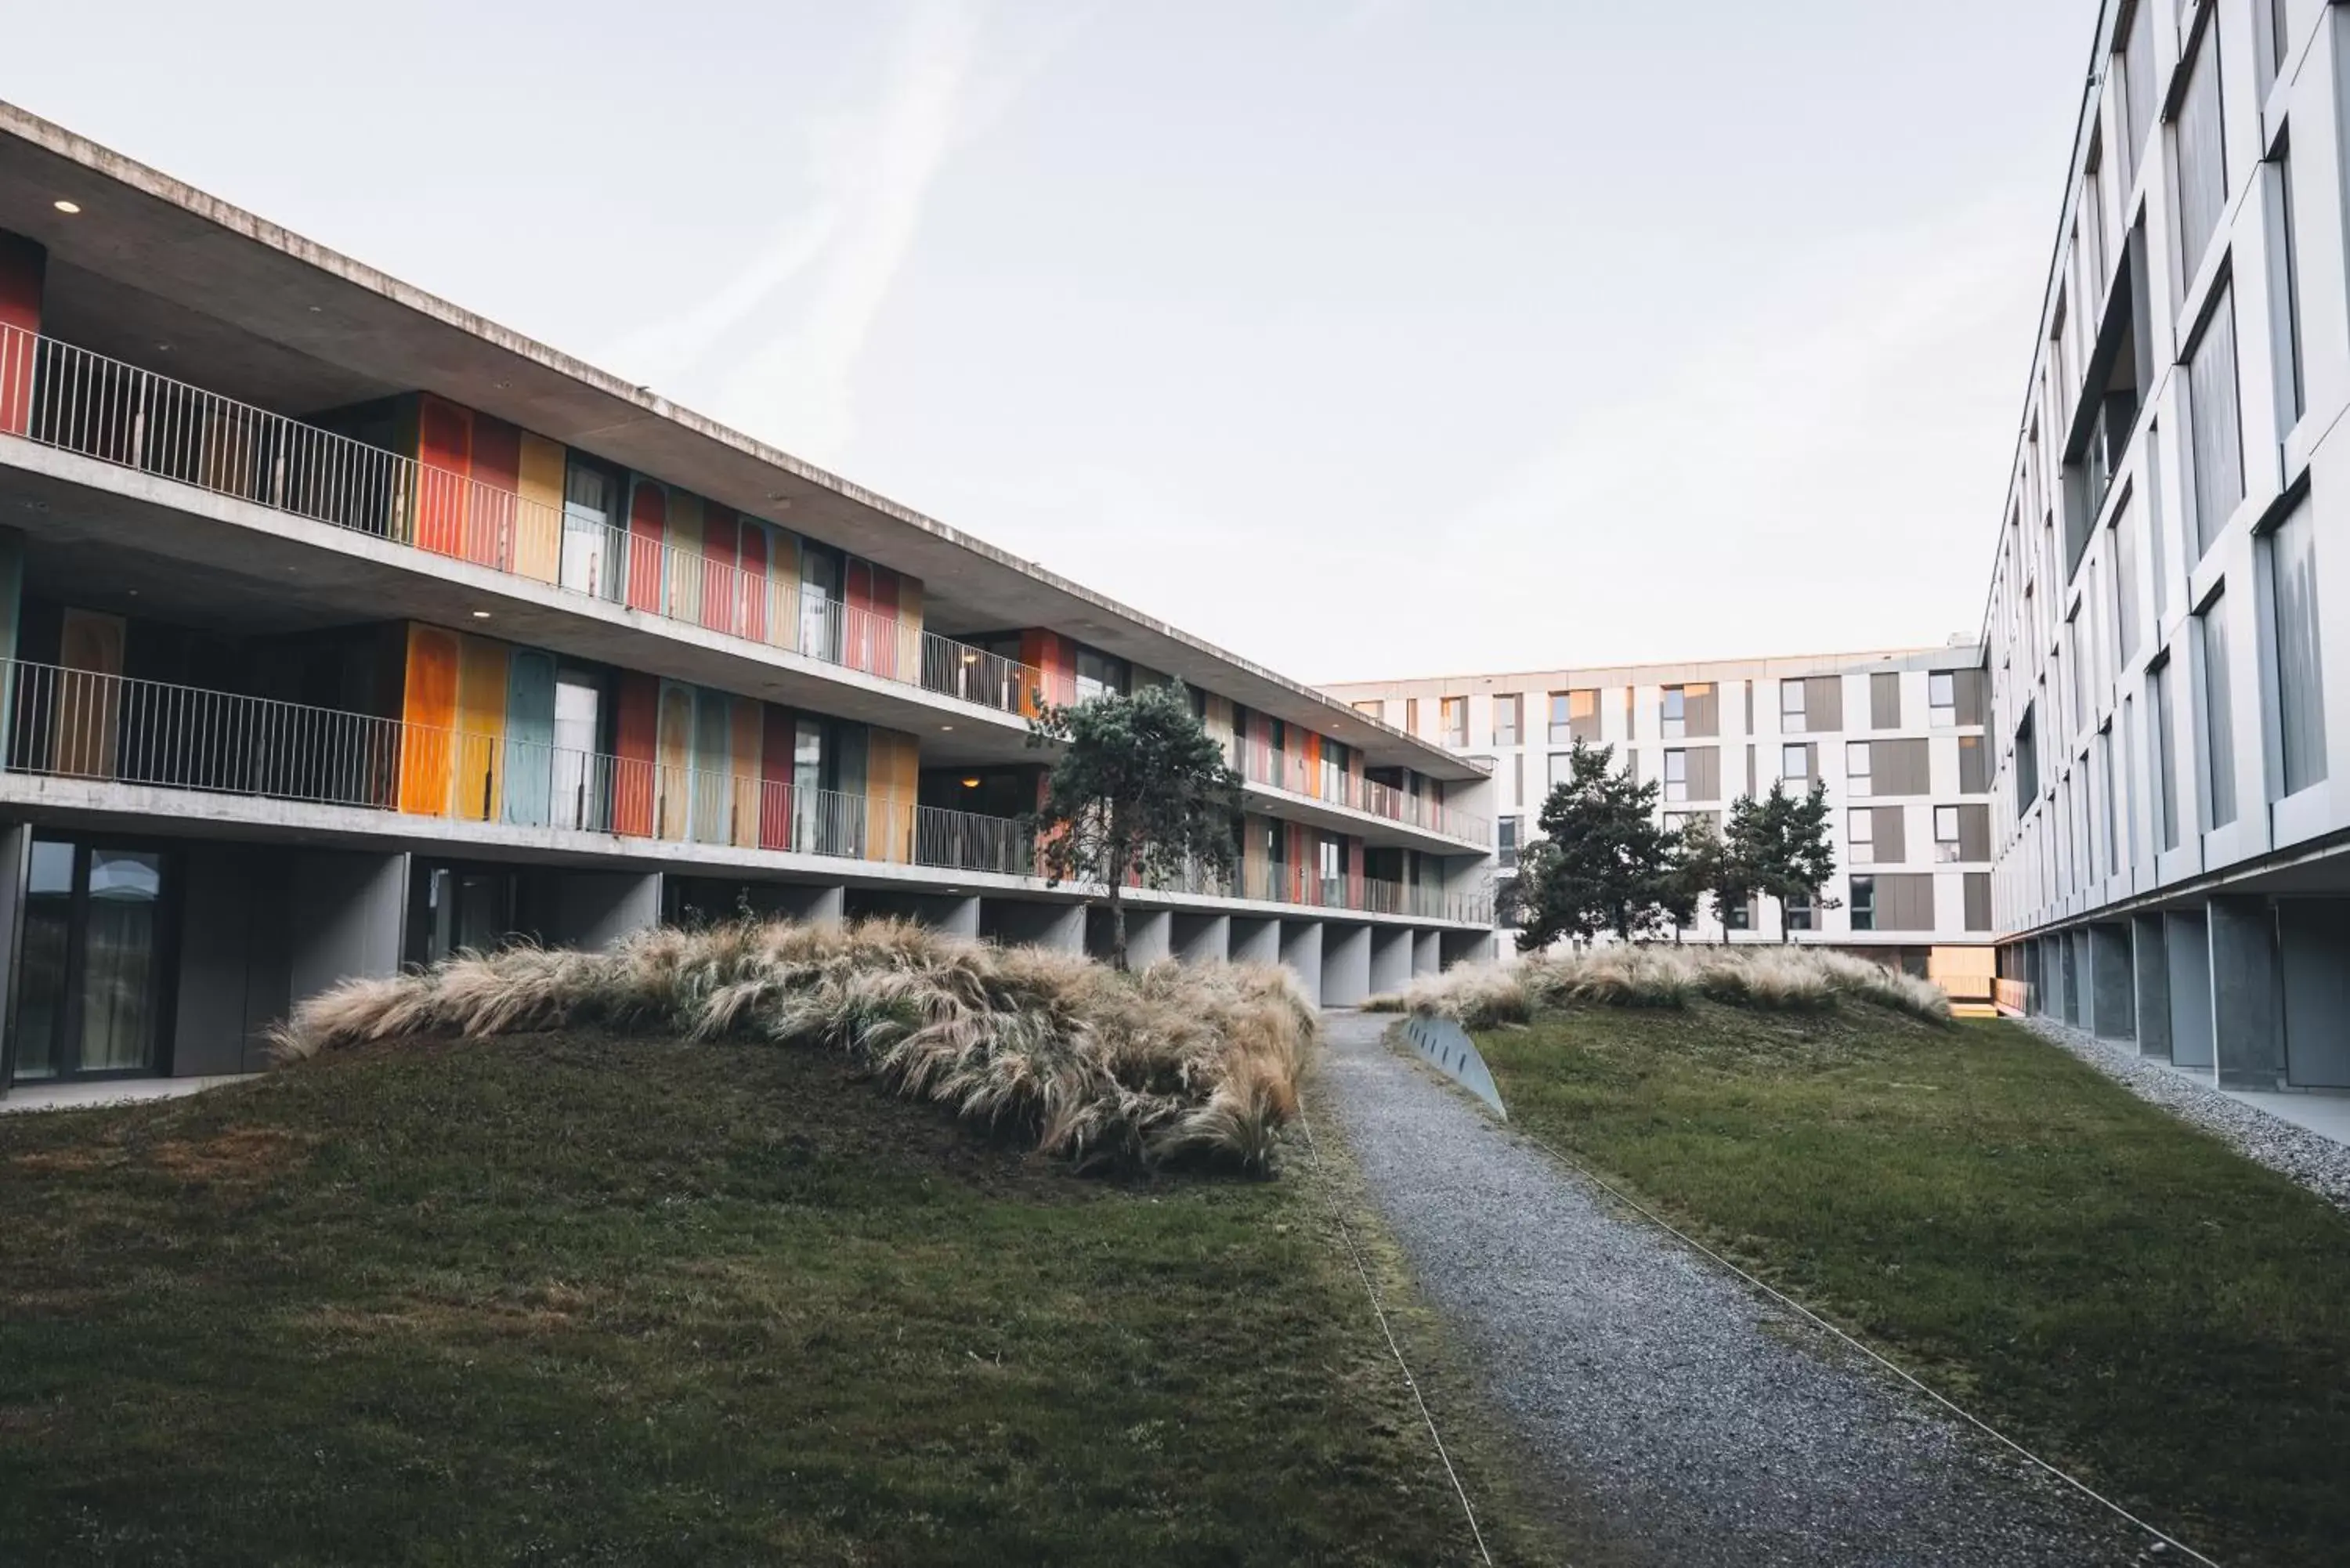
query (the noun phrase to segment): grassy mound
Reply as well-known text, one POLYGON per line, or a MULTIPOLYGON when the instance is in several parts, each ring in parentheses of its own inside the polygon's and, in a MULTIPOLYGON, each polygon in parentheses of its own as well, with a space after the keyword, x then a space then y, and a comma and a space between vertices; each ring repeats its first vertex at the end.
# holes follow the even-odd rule
POLYGON ((520 947, 490 955, 465 954, 422 971, 347 982, 301 1005, 278 1033, 279 1054, 289 1060, 370 1043, 433 1036, 483 1037, 588 1027, 702 1041, 736 1038, 844 1050, 902 1096, 946 1105, 959 1116, 1079 1164, 1153 1165, 1179 1159, 1263 1169, 1280 1127, 1296 1113, 1299 1075, 1316 1020, 1284 970, 1258 965, 1180 966, 1167 962, 1125 977, 1080 956, 972 942, 904 922, 879 920, 851 926, 736 923, 697 931, 656 929, 604 953, 520 947))
POLYGON ((1848 999, 1941 1024, 1950 1022, 1949 1001, 1938 986, 1849 955, 1804 948, 1671 947, 1615 946, 1555 955, 1539 955, 1495 964, 1469 965, 1417 981, 1405 992, 1370 1002, 1371 1009, 1446 1015, 1473 1030, 1529 1022, 1543 1012, 1577 1002, 1623 1007, 1682 1008, 1697 998, 1762 1011, 1809 1012, 1825 1011, 1848 999))

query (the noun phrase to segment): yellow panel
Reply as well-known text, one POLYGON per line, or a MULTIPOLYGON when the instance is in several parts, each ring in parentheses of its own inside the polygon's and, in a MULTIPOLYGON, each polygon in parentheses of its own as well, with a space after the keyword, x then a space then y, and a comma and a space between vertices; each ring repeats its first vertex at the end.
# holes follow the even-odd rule
POLYGON ((733 699, 730 712, 733 803, 733 843, 739 846, 756 847, 759 842, 762 798, 764 712, 758 700, 738 696, 733 699))
POLYGON ((669 495, 668 540, 671 549, 668 572, 669 599, 666 613, 675 618, 699 621, 703 590, 702 554, 704 542, 703 514, 702 499, 686 491, 672 489, 669 495))
POLYGON ((59 660, 65 670, 46 700, 53 713, 55 755, 59 771, 72 776, 113 777, 122 690, 118 680, 124 669, 127 625, 121 617, 67 607, 63 613, 59 660))
POLYGON ((525 431, 521 435, 520 468, 517 484, 520 499, 516 526, 514 569, 520 574, 553 584, 558 577, 567 452, 563 444, 525 431))
POLYGON ((868 827, 866 858, 901 862, 910 861, 918 792, 919 755, 917 741, 909 735, 876 729, 869 732, 867 767, 868 827))
POLYGON ((498 820, 502 814, 502 778, 508 680, 508 645, 488 639, 464 635, 461 639, 457 687, 457 814, 472 820, 498 820))
POLYGON ((920 648, 920 635, 923 623, 924 593, 921 579, 900 575, 899 580, 898 618, 906 629, 905 639, 915 648, 920 648))

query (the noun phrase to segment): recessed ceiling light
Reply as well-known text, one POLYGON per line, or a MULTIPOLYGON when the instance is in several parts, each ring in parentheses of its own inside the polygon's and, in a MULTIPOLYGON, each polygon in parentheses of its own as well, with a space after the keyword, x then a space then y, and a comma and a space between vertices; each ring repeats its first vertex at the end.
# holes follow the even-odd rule
POLYGON ((967 789, 974 789, 980 786, 982 780, 977 776, 964 777, 961 782, 962 786, 967 789))
POLYGON ((78 203, 67 199, 57 199, 53 203, 54 209, 62 213, 72 215, 80 213, 83 210, 78 203))
POLYGON ((484 609, 477 609, 472 612, 473 618, 481 619, 491 618, 493 612, 484 609))
POLYGON ((946 724, 942 723, 940 727, 941 731, 946 731, 951 732, 954 727, 951 724, 946 724))

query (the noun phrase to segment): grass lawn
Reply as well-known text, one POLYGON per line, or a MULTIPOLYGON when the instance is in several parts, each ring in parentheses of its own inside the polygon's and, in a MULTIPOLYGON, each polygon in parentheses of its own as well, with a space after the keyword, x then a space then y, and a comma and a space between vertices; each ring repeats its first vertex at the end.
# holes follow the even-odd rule
MULTIPOLYGON (((1332 1200, 1354 1201, 1347 1168, 1319 1177, 1294 1147, 1280 1180, 1090 1180, 993 1145, 806 1050, 542 1036, 343 1055, 194 1099, 105 1111, 0 1118, 0 1563, 1454 1563, 1472 1560, 1466 1527, 1329 1219, 1332 1200)), ((1541 1554, 1531 1527, 1512 1523, 1501 1459, 1470 1447, 1464 1477, 1511 1556, 1541 1554)))
POLYGON ((1943 1391, 2200 1549, 2229 1563, 2339 1563, 2350 1537, 2350 1220, 2011 1023, 1967 1023, 1947 1031, 1863 1008, 1800 1020, 1700 1003, 1684 1012, 1582 1008, 1478 1036, 1516 1122, 1582 1158, 1782 1289, 1862 1334, 1943 1391))

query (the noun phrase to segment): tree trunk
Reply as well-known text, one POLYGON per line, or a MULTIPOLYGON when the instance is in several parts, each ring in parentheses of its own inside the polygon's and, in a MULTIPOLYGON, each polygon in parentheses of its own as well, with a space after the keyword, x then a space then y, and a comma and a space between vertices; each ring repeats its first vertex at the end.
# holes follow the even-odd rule
POLYGON ((1121 973, 1128 972, 1128 956, 1126 914, 1122 899, 1123 876, 1113 877, 1109 888, 1109 910, 1111 920, 1111 963, 1114 970, 1121 973))

